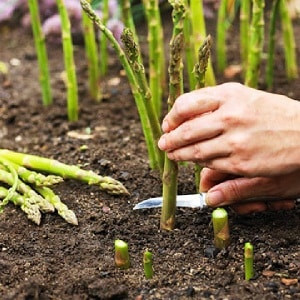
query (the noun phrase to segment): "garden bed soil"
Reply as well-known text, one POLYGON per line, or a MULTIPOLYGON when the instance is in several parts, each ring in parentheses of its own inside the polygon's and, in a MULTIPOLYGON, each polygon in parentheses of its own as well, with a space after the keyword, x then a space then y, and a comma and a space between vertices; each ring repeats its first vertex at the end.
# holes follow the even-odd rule
MULTIPOLYGON (((9 203, 0 216, 0 298, 4 300, 47 299, 63 300, 90 299, 300 299, 300 240, 300 205, 290 211, 269 212, 240 216, 229 211, 231 242, 229 247, 217 253, 214 251, 211 221, 211 209, 177 209, 176 229, 170 232, 159 231, 160 209, 133 211, 133 206, 139 201, 161 194, 161 182, 158 173, 150 169, 138 114, 125 76, 114 52, 110 50, 109 71, 103 82, 104 100, 97 104, 89 98, 87 91, 87 70, 84 49, 81 45, 74 46, 79 86, 80 112, 79 121, 71 123, 67 121, 66 96, 62 75, 63 68, 62 51, 59 45, 48 45, 54 101, 54 105, 43 108, 38 79, 37 59, 31 35, 22 28, 9 28, 2 25, 0 36, 1 53, 0 60, 9 64, 9 74, 0 78, 0 139, 2 148, 53 158, 69 164, 76 164, 122 181, 130 192, 130 196, 111 196, 97 188, 70 179, 56 186, 55 191, 76 214, 80 223, 77 227, 67 223, 55 213, 43 215, 40 226, 33 224, 19 208, 9 203), (123 239, 129 243, 131 266, 128 270, 120 270, 114 266, 114 239, 123 239), (243 246, 246 241, 252 242, 255 250, 255 277, 250 281, 244 281, 243 258, 243 246), (142 265, 142 255, 146 247, 153 252, 155 274, 152 280, 145 280, 142 265), (79 139, 81 133, 86 133, 90 129, 93 138, 86 140, 79 139), (88 146, 85 151, 80 150, 82 145, 88 146), (70 132, 80 133, 75 137, 70 132)), ((274 91, 300 100, 300 86, 297 80, 288 82, 285 76, 282 46, 280 41, 276 58, 274 91)), ((179 194, 194 193, 192 165, 180 166, 179 194)), ((230 64, 239 63, 237 34, 232 33, 228 51, 230 64)), ((165 17, 166 45, 170 35, 170 21, 165 17)), ((300 27, 298 21, 295 31, 298 50, 300 45, 300 27)), ((215 21, 211 21, 208 30, 214 36, 215 21)), ((230 80, 219 75, 218 83, 230 80)), ((231 80, 240 80, 238 76, 231 80)))

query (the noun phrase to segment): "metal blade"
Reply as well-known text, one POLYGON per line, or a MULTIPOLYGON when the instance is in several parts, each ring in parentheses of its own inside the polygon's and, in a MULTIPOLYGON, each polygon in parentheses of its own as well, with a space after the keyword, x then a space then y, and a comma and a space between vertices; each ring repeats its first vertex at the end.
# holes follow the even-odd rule
MULTIPOLYGON (((199 208, 206 206, 205 197, 205 193, 199 193, 201 194, 180 195, 177 196, 176 202, 176 206, 178 207, 199 208)), ((162 207, 163 199, 162 197, 154 197, 156 198, 151 198, 143 201, 135 205, 133 209, 135 210, 138 209, 153 208, 162 207)))

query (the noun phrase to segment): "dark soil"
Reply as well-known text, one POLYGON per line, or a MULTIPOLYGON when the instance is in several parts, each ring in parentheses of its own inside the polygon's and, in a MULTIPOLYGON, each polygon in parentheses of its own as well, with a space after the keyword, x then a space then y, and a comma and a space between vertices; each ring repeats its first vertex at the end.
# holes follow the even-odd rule
MULTIPOLYGON (((65 163, 76 164, 122 181, 130 192, 130 196, 113 196, 77 181, 68 180, 54 188, 57 194, 78 216, 79 226, 69 225, 56 214, 44 214, 40 227, 33 224, 19 208, 9 204, 0 216, 0 298, 8 300, 51 299, 205 299, 300 299, 300 283, 286 284, 283 279, 300 279, 300 205, 291 211, 268 212, 240 217, 230 211, 231 244, 227 249, 216 253, 212 245, 211 209, 177 209, 176 230, 164 233, 159 229, 160 209, 133 211, 134 204, 146 198, 161 195, 161 182, 157 173, 149 168, 146 149, 137 111, 126 78, 122 74, 120 65, 113 51, 110 56, 109 72, 103 83, 105 98, 100 104, 90 100, 87 91, 87 70, 83 46, 75 46, 76 65, 78 73, 80 104, 80 121, 72 123, 67 122, 66 105, 66 95, 62 78, 63 64, 61 46, 48 44, 54 100, 54 105, 46 108, 42 104, 38 79, 37 61, 32 36, 21 28, 10 29, 2 26, 0 36, 1 53, 0 60, 9 64, 9 74, 0 80, 0 129, 1 147, 57 159, 65 163), (131 268, 124 271, 115 267, 114 261, 114 239, 123 239, 130 244, 131 268), (255 248, 255 278, 247 283, 244 279, 243 260, 243 245, 250 240, 255 248), (147 247, 154 253, 155 277, 149 281, 145 279, 142 267, 142 254, 147 247), (88 140, 82 140, 69 135, 69 131, 84 132, 90 129, 94 137, 88 140), (79 150, 82 145, 87 145, 87 151, 79 150), (15 58, 21 63, 13 67, 15 58)), ((299 81, 288 82, 285 76, 282 43, 279 41, 276 60, 274 91, 300 100, 299 81)), ((194 193, 193 174, 190 165, 180 168, 179 194, 194 193)), ((239 63, 238 45, 233 38, 229 44, 229 63, 239 63)), ((298 50, 300 45, 300 29, 298 21, 295 27, 298 50)), ((166 22, 166 44, 169 39, 170 23, 166 22)), ((210 28, 215 28, 215 22, 211 21, 210 28)), ((220 76, 218 82, 227 80, 220 76)), ((214 29, 209 31, 214 37, 214 29)))

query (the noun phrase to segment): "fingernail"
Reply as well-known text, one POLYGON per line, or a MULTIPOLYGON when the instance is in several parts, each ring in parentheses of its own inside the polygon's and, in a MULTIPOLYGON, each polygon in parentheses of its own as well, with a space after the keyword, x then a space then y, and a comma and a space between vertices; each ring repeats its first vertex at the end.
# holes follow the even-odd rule
POLYGON ((166 145, 166 141, 164 136, 163 136, 159 139, 158 143, 158 147, 162 150, 165 150, 166 145))
POLYGON ((167 120, 165 119, 164 119, 162 124, 162 128, 163 132, 168 132, 169 130, 169 125, 167 120))
POLYGON ((206 196, 206 201, 208 206, 218 206, 222 204, 223 204, 224 200, 224 196, 222 192, 217 190, 215 191, 209 191, 206 196))

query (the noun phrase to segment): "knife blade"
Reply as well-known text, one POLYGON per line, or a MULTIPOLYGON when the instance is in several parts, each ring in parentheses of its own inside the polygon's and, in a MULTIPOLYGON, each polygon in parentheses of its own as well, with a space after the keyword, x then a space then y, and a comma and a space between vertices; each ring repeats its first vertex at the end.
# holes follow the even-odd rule
MULTIPOLYGON (((203 207, 207 206, 205 199, 206 193, 199 193, 197 194, 181 195, 177 195, 176 204, 177 207, 200 208, 204 208, 203 207)), ((144 200, 135 205, 133 209, 135 210, 138 209, 153 208, 162 207, 163 199, 162 197, 153 197, 155 198, 150 198, 146 200, 144 200)))
MULTIPOLYGON (((207 206, 206 201, 206 193, 197 193, 199 194, 177 195, 176 202, 176 206, 179 207, 196 208, 200 208, 200 209, 207 206)), ((133 207, 134 210, 141 209, 162 207, 163 199, 163 197, 154 197, 140 202, 133 207)), ((248 198, 242 202, 265 201, 283 200, 283 198, 272 196, 261 196, 259 197, 248 198)), ((300 202, 300 198, 298 198, 295 202, 299 204, 300 202)))

